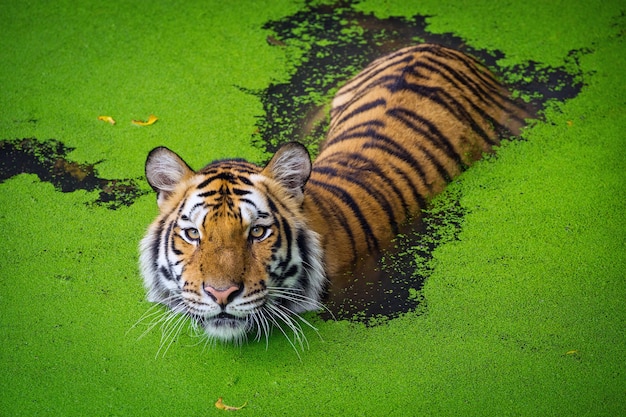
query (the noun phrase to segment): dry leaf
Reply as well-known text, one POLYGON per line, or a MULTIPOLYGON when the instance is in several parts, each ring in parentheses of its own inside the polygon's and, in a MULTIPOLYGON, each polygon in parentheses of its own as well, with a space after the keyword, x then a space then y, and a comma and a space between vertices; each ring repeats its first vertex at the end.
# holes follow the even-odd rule
POLYGON ((139 126, 148 126, 154 124, 158 119, 157 117, 151 114, 146 122, 138 120, 132 120, 132 123, 139 126))
POLYGON ((240 410, 243 408, 247 405, 247 400, 242 406, 238 407, 229 406, 224 404, 223 401, 222 397, 219 397, 215 405, 216 408, 229 411, 235 411, 240 410))
POLYGON ((98 119, 99 120, 107 122, 111 124, 111 125, 115 125, 116 122, 115 121, 111 116, 99 116, 98 119))

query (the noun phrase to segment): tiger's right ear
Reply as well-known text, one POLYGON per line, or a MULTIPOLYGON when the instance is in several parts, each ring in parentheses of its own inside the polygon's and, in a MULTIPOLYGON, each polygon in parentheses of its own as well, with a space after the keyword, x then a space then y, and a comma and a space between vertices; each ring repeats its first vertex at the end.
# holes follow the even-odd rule
POLYGON ((159 207, 166 198, 173 192, 178 184, 186 178, 194 174, 194 171, 177 154, 165 147, 157 147, 150 152, 147 158, 145 168, 146 177, 149 184, 157 193, 157 200, 159 207))

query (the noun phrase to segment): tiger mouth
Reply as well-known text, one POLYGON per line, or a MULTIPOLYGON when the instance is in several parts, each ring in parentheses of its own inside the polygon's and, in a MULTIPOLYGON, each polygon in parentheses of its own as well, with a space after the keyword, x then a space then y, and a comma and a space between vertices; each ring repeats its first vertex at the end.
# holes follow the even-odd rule
POLYGON ((209 325, 216 328, 221 327, 237 328, 245 323, 245 318, 238 317, 231 314, 224 312, 223 312, 211 317, 205 317, 201 320, 205 326, 209 325))

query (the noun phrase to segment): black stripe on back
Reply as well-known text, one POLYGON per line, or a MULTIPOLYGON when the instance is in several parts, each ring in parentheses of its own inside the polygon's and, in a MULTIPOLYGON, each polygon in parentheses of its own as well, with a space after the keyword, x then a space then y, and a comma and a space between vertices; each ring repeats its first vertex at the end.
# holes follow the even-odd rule
POLYGON ((381 98, 376 100, 362 105, 356 108, 347 114, 341 114, 341 118, 335 122, 332 122, 333 125, 338 125, 365 111, 367 111, 377 107, 386 106, 386 101, 381 98))
POLYGON ((334 142, 341 142, 351 140, 361 140, 365 142, 363 146, 367 148, 378 149, 392 156, 409 164, 421 179, 422 183, 428 190, 432 192, 432 185, 422 168, 421 162, 414 158, 414 155, 396 141, 389 137, 378 133, 375 129, 369 129, 359 132, 353 132, 351 129, 334 138, 334 142))
MULTIPOLYGON (((343 87, 340 89, 339 94, 341 96, 348 94, 363 87, 363 85, 367 85, 369 89, 369 84, 372 80, 376 79, 378 75, 385 72, 389 69, 400 64, 407 64, 413 60, 413 56, 402 54, 403 55, 400 59, 394 60, 396 56, 391 56, 387 58, 382 62, 377 65, 370 65, 358 74, 343 87)), ((400 65, 403 67, 407 65, 400 65)))
MULTIPOLYGON (((363 189, 363 195, 373 198, 387 216, 389 225, 390 225, 394 234, 398 234, 398 222, 395 217, 393 208, 386 195, 382 192, 374 187, 374 185, 366 181, 363 181, 362 176, 359 176, 359 170, 344 165, 337 168, 330 166, 319 166, 314 170, 318 173, 334 178, 340 178, 346 182, 363 189)), ((351 194, 349 190, 345 190, 346 194, 351 194)))
POLYGON ((497 88, 493 79, 485 79, 485 75, 480 73, 474 65, 468 65, 464 62, 465 66, 464 70, 460 71, 451 67, 444 62, 428 58, 429 61, 443 68, 443 71, 421 62, 418 66, 426 68, 439 74, 458 89, 463 91, 463 87, 472 93, 472 99, 476 99, 491 107, 498 108, 505 111, 507 110, 506 106, 502 104, 501 100, 510 101, 508 97, 501 89, 497 88), (473 73, 474 77, 467 76, 468 71, 473 73))
POLYGON ((353 254, 351 264, 355 264, 357 262, 356 251, 356 242, 355 237, 348 221, 343 212, 344 211, 337 210, 335 207, 331 208, 326 203, 328 200, 320 195, 315 188, 307 187, 304 193, 310 195, 315 202, 315 204, 322 208, 323 212, 331 215, 336 218, 342 228, 349 239, 353 254))
POLYGON ((469 113, 462 103, 452 96, 446 91, 440 87, 431 87, 408 82, 404 79, 392 86, 388 86, 390 92, 395 93, 399 91, 410 91, 428 100, 436 103, 447 110, 450 114, 463 123, 467 123, 478 136, 491 145, 495 145, 497 142, 491 139, 487 133, 476 123, 474 119, 469 113))
POLYGON ((411 110, 404 108, 395 108, 387 110, 387 115, 400 121, 412 130, 416 132, 434 146, 445 153, 450 159, 455 161, 458 166, 462 164, 461 156, 456 152, 450 141, 438 128, 434 123, 411 110), (427 130, 420 127, 421 125, 427 126, 427 130))
MULTIPOLYGON (((351 194, 344 189, 324 182, 313 179, 308 180, 313 184, 325 190, 334 195, 351 209, 362 229, 366 237, 368 249, 371 252, 380 250, 379 244, 368 221, 363 214, 358 204, 354 199, 351 194)), ((315 166, 313 170, 317 170, 315 166)))
MULTIPOLYGON (((379 181, 388 187, 392 189, 394 195, 400 200, 403 210, 407 216, 411 213, 409 206, 404 197, 402 190, 399 189, 395 181, 388 177, 380 168, 380 163, 367 157, 363 153, 353 152, 336 152, 324 159, 324 163, 329 163, 332 161, 336 165, 349 167, 352 162, 361 162, 359 168, 351 168, 347 176, 340 176, 351 182, 354 182, 361 177, 364 171, 374 173, 379 181)), ((410 188, 414 188, 414 184, 407 182, 406 185, 410 188)), ((378 184, 369 184, 372 188, 378 184)), ((409 179, 405 176, 403 176, 404 181, 409 179)), ((394 169, 395 174, 400 170, 394 169)), ((384 191, 381 191, 385 196, 384 191)))

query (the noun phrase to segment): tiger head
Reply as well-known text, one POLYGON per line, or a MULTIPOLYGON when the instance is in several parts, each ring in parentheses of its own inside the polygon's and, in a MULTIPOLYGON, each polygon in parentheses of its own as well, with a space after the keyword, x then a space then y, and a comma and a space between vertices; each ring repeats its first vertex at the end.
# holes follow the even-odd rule
POLYGON ((326 280, 322 262, 322 253, 318 235, 309 228, 302 212, 303 189, 311 170, 310 156, 303 146, 293 143, 282 147, 264 169, 241 160, 216 161, 196 173, 177 154, 162 146, 151 151, 146 162, 146 178, 156 192, 159 214, 148 230, 140 245, 140 263, 149 301, 167 305, 171 313, 189 316, 209 339, 237 342, 256 332, 256 337, 267 336, 271 328, 286 326, 296 331, 301 327, 294 319, 295 313, 317 309, 326 280))

